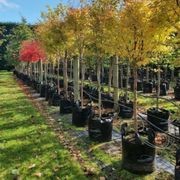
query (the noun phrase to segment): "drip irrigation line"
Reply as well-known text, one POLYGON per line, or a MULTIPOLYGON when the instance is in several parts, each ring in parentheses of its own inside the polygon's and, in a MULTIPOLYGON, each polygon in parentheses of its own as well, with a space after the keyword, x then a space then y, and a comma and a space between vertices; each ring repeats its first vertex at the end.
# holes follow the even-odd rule
MULTIPOLYGON (((141 116, 139 113, 138 116, 139 116, 144 120, 157 129, 161 132, 175 139, 180 141, 180 138, 168 133, 165 131, 164 131, 149 121, 141 116)), ((141 114, 145 114, 145 115, 147 114, 143 113, 141 114)))

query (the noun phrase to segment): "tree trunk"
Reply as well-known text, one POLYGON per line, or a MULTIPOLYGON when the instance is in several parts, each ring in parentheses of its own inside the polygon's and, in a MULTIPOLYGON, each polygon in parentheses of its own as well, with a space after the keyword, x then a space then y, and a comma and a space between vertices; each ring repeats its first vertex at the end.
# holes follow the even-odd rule
POLYGON ((74 88, 74 101, 78 101, 79 99, 79 57, 76 57, 73 61, 73 81, 74 79, 73 83, 75 84, 73 84, 74 88))
POLYGON ((81 61, 81 106, 83 109, 83 89, 84 83, 85 69, 85 63, 84 65, 82 58, 81 61))
POLYGON ((46 62, 44 65, 44 69, 45 81, 46 86, 47 84, 47 68, 48 64, 46 62))
POLYGON ((99 116, 100 118, 102 113, 101 110, 101 60, 98 60, 97 69, 97 73, 98 87, 98 104, 99 112, 99 116))
POLYGON ((137 72, 137 67, 134 67, 133 73, 134 75, 134 108, 133 106, 134 110, 134 114, 133 112, 134 116, 134 126, 136 133, 138 129, 137 116, 137 77, 138 79, 137 72))
POLYGON ((113 69, 112 64, 112 60, 110 60, 110 66, 109 71, 108 84, 108 93, 110 94, 111 93, 112 79, 112 73, 113 69))
POLYGON ((127 103, 128 97, 128 90, 129 78, 130 72, 130 68, 129 64, 127 64, 127 68, 126 81, 125 95, 125 99, 127 103))
POLYGON ((63 63, 63 79, 64 83, 63 81, 64 85, 65 96, 67 99, 68 95, 68 75, 67 70, 68 72, 67 61, 67 52, 65 52, 65 55, 63 63))
POLYGON ((123 71, 123 66, 121 64, 120 69, 120 85, 122 89, 123 87, 123 74, 124 76, 123 71))
POLYGON ((72 81, 73 77, 73 59, 71 57, 70 62, 70 78, 72 81))
POLYGON ((174 69, 171 69, 171 81, 174 82, 174 69))
POLYGON ((43 63, 41 59, 40 62, 40 84, 43 84, 43 63))
POLYGON ((158 64, 158 75, 157 88, 157 97, 156 106, 158 110, 159 108, 159 103, 160 89, 160 80, 161 76, 160 67, 158 64))
POLYGON ((60 82, 59 84, 60 78, 59 72, 60 64, 60 59, 58 57, 57 62, 57 83, 58 91, 58 95, 60 95, 60 82))
POLYGON ((113 80, 114 96, 114 110, 117 111, 118 111, 119 107, 118 105, 119 97, 119 67, 118 63, 119 59, 118 56, 116 56, 114 57, 113 70, 113 80))
POLYGON ((147 65, 146 70, 146 81, 149 82, 149 67, 147 65))

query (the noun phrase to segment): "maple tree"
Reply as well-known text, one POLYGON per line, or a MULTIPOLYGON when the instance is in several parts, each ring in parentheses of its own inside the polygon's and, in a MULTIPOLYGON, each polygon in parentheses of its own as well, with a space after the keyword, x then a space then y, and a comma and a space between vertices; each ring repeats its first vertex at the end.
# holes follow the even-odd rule
POLYGON ((67 29, 68 33, 71 38, 72 47, 74 51, 75 58, 74 58, 73 62, 74 86, 74 97, 75 101, 79 100, 79 73, 80 73, 79 69, 80 65, 79 65, 81 62, 81 104, 83 107, 83 85, 85 69, 84 62, 85 47, 88 45, 88 39, 90 31, 89 25, 90 27, 89 18, 89 8, 87 7, 82 7, 80 8, 69 8, 67 14, 66 21, 67 25, 67 29))
POLYGON ((134 112, 135 128, 137 131, 137 69, 141 66, 147 64, 151 61, 153 56, 156 58, 162 54, 169 52, 172 49, 165 44, 165 43, 169 37, 172 31, 172 28, 168 26, 159 27, 158 24, 155 23, 154 18, 156 15, 151 7, 151 3, 147 0, 138 0, 140 1, 132 0, 127 0, 124 5, 123 9, 119 12, 119 28, 116 29, 119 35, 116 44, 120 43, 120 48, 118 47, 120 51, 121 57, 127 58, 130 64, 133 68, 134 86, 134 112))
POLYGON ((46 57, 45 52, 41 45, 38 41, 34 40, 25 40, 27 41, 23 41, 20 48, 19 54, 19 58, 21 61, 28 62, 36 62, 41 60, 45 60, 46 57))

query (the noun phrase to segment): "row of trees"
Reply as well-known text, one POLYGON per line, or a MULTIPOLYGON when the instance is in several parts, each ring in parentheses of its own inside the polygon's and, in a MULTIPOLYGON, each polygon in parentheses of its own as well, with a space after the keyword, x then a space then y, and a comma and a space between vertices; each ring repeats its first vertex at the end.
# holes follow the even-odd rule
MULTIPOLYGON (((42 19, 37 26, 35 26, 34 32, 24 23, 15 29, 10 37, 10 42, 7 46, 7 59, 12 61, 19 59, 19 53, 22 41, 29 39, 34 39, 44 47, 46 53, 47 61, 55 64, 59 67, 60 60, 63 64, 64 86, 67 93, 67 83, 68 79, 67 72, 67 64, 68 60, 72 60, 73 64, 74 92, 75 101, 80 99, 80 94, 82 95, 81 100, 83 103, 83 85, 85 68, 89 60, 93 61, 97 68, 97 74, 99 94, 99 116, 101 116, 101 79, 101 69, 105 58, 112 62, 113 76, 114 100, 116 105, 119 99, 118 86, 118 63, 126 63, 132 66, 134 70, 134 79, 137 80, 137 67, 145 65, 153 61, 157 62, 166 56, 171 57, 172 62, 179 66, 180 61, 177 57, 178 51, 179 25, 179 3, 175 0, 168 0, 164 1, 158 0, 128 0, 124 1, 118 0, 93 0, 91 1, 81 1, 79 8, 68 7, 60 4, 54 9, 49 7, 46 12, 42 12, 42 19), (79 93, 79 76, 81 70, 81 93, 79 93)), ((134 110, 135 108, 134 116, 135 120, 137 119, 136 115, 137 97, 137 82, 134 80, 134 110)))

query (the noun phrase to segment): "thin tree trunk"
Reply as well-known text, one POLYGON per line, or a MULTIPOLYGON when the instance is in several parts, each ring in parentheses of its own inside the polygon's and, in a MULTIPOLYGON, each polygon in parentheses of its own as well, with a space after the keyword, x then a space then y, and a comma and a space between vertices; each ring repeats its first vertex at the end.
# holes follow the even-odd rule
POLYGON ((174 82, 174 69, 171 69, 171 81, 174 82))
POLYGON ((67 52, 65 52, 65 55, 63 63, 63 78, 64 82, 63 80, 64 85, 65 95, 66 99, 68 96, 68 75, 67 70, 68 72, 67 59, 67 52))
POLYGON ((110 94, 111 93, 112 79, 112 73, 113 69, 112 64, 112 60, 110 60, 110 66, 109 71, 108 84, 108 93, 110 94))
POLYGON ((84 82, 85 70, 85 66, 82 59, 81 60, 81 106, 83 109, 83 90, 84 82))
POLYGON ((101 62, 100 61, 102 60, 98 60, 97 69, 97 73, 98 87, 98 104, 99 112, 99 116, 100 118, 102 113, 101 110, 101 62))
POLYGON ((129 79, 130 71, 130 67, 128 63, 127 64, 127 68, 126 81, 125 94, 125 99, 127 103, 128 97, 128 89, 129 79))
POLYGON ((101 78, 103 84, 104 82, 104 67, 102 62, 101 69, 101 78))
POLYGON ((41 59, 40 62, 40 84, 43 84, 43 64, 41 59))
POLYGON ((73 77, 73 61, 71 57, 70 62, 70 78, 72 81, 73 77))
POLYGON ((47 84, 47 63, 45 63, 44 65, 44 69, 45 81, 46 86, 47 84))
POLYGON ((157 88, 157 99, 156 106, 158 110, 159 108, 159 103, 160 89, 160 80, 161 76, 160 72, 161 74, 160 70, 160 66, 158 64, 158 75, 157 88))
POLYGON ((60 59, 58 57, 57 64, 57 81, 58 91, 58 95, 60 95, 60 85, 59 81, 60 81, 59 69, 60 65, 59 67, 60 63, 60 59))
POLYGON ((75 102, 79 100, 79 57, 76 57, 73 61, 73 76, 74 82, 73 80, 74 85, 73 83, 74 89, 74 100, 75 102))
POLYGON ((147 66, 146 69, 146 81, 149 82, 149 66, 147 66))
POLYGON ((120 85, 122 89, 123 87, 123 66, 121 64, 120 69, 120 85))
POLYGON ((136 133, 138 129, 137 116, 137 77, 138 79, 137 72, 137 67, 134 67, 133 73, 134 75, 134 108, 133 106, 134 114, 133 112, 134 116, 134 126, 136 133))
POLYGON ((113 80, 114 94, 114 108, 116 112, 119 108, 118 104, 119 96, 119 67, 118 62, 119 60, 118 56, 116 56, 114 57, 113 70, 113 80))

